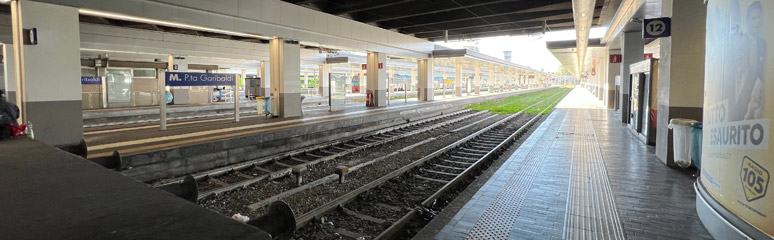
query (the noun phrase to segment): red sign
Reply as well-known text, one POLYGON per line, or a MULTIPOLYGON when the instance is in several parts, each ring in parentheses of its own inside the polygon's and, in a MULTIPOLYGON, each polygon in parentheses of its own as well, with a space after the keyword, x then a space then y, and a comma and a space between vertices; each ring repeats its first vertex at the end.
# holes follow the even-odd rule
POLYGON ((622 59, 622 55, 620 54, 611 54, 610 57, 610 63, 621 63, 622 59))
POLYGON ((362 64, 362 70, 367 70, 367 64, 362 64))
POLYGON ((383 69, 383 63, 378 63, 378 69, 383 69))
POLYGON ((653 58, 653 53, 648 53, 644 54, 644 60, 651 59, 653 58))

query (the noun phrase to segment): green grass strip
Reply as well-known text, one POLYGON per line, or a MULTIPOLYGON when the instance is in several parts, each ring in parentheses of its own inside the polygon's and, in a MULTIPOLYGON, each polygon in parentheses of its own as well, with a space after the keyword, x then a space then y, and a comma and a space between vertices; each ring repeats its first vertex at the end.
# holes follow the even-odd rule
POLYGON ((569 86, 556 88, 530 93, 513 96, 507 98, 479 103, 468 106, 467 108, 477 111, 482 111, 487 110, 493 113, 505 115, 516 113, 542 100, 546 99, 547 100, 524 112, 533 114, 541 112, 545 109, 549 109, 547 112, 554 108, 558 101, 566 96, 573 88, 569 86))

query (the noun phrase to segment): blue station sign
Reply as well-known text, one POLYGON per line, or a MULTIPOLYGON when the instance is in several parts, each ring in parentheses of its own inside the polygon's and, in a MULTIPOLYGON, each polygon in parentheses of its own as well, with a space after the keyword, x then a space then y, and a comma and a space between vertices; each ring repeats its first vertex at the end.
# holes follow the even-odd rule
POLYGON ((216 86, 235 85, 237 78, 237 74, 202 73, 174 72, 165 72, 165 84, 168 86, 216 86))
POLYGON ((99 76, 81 76, 81 84, 84 85, 98 85, 102 83, 102 78, 99 76))

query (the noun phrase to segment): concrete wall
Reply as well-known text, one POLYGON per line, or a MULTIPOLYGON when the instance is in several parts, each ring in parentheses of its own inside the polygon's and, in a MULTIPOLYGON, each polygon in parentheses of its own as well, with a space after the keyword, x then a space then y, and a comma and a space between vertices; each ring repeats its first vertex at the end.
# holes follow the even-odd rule
POLYGON ((183 23, 225 30, 249 33, 320 44, 328 46, 372 51, 411 57, 425 57, 435 48, 432 42, 321 12, 277 0, 116 0, 35 0, 38 1, 125 14, 129 15, 183 23))

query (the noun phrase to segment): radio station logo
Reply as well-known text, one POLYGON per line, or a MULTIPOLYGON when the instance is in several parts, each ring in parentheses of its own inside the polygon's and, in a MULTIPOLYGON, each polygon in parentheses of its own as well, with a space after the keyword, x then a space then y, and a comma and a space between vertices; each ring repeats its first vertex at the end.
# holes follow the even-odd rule
POLYGON ((740 177, 746 199, 749 202, 765 197, 769 182, 770 176, 768 171, 746 155, 743 159, 740 173, 740 177))

